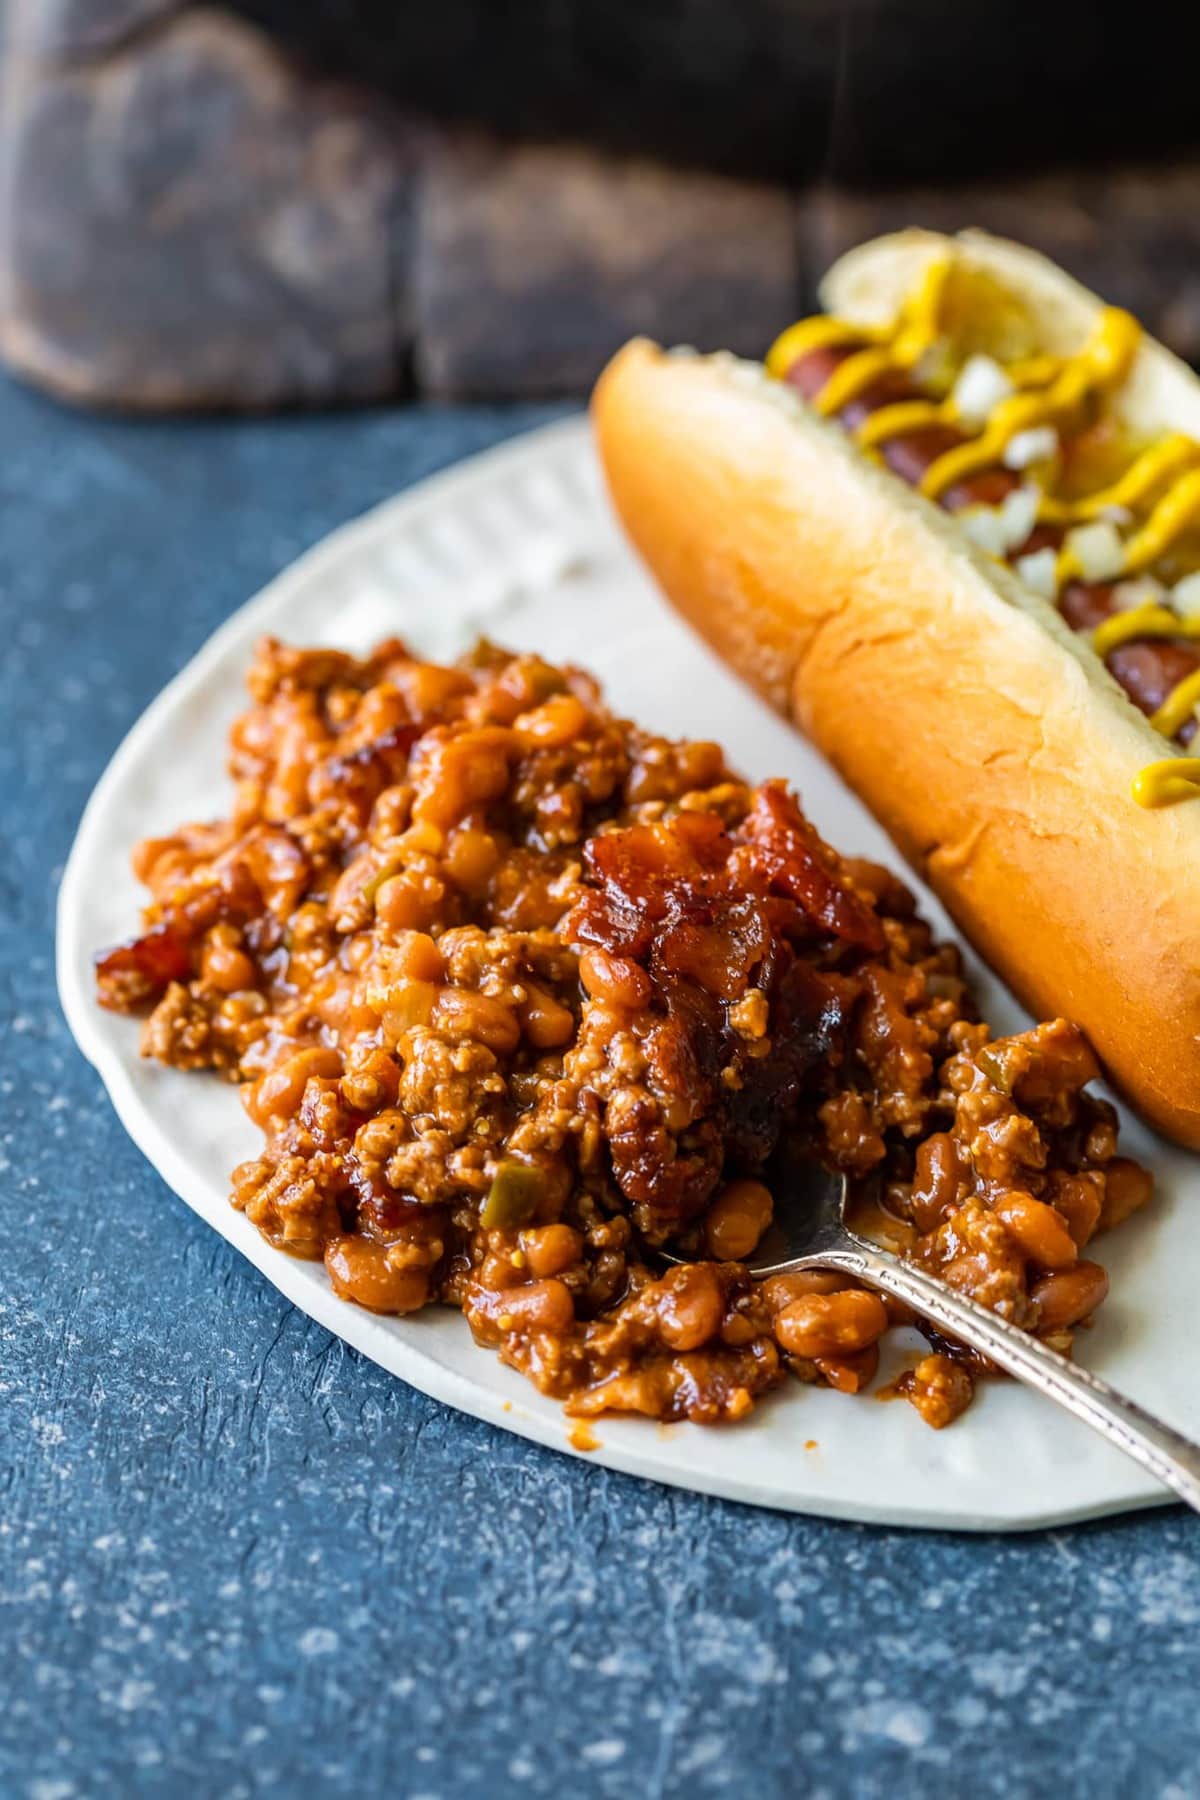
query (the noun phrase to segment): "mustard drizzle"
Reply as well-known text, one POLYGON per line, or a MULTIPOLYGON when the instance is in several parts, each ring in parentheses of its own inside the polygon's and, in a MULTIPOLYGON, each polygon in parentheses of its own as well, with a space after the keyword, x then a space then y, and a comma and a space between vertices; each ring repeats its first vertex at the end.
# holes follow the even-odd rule
POLYGON ((933 427, 956 423, 956 410, 949 401, 908 400, 901 401, 882 407, 868 415, 855 430, 856 441, 865 449, 873 449, 893 438, 933 427))
POLYGON ((1169 739, 1173 739, 1190 719, 1200 703, 1200 668, 1180 681, 1150 719, 1151 725, 1169 739))
POLYGON ((1155 809, 1175 804, 1184 800, 1200 797, 1200 757, 1178 757, 1154 762, 1148 765, 1135 776, 1131 790, 1133 799, 1144 808, 1155 809))
POLYGON ((1123 570, 1130 573, 1141 573, 1160 558, 1179 536, 1200 519, 1200 468, 1195 468, 1180 476, 1156 504, 1146 522, 1126 540, 1123 570))
POLYGON ((852 326, 826 314, 799 321, 783 333, 771 347, 766 360, 767 371, 780 380, 799 359, 820 349, 857 345, 861 347, 834 370, 813 405, 825 417, 834 416, 880 378, 892 373, 909 373, 937 340, 945 283, 952 264, 948 257, 932 259, 894 323, 883 327, 852 326))
POLYGON ((1173 433, 1141 452, 1113 484, 1073 501, 1044 496, 1039 509, 1039 518, 1046 523, 1067 525, 1076 522, 1093 520, 1114 509, 1129 510, 1142 503, 1165 481, 1200 463, 1200 444, 1183 434, 1173 433))
POLYGON ((1157 603, 1148 603, 1113 614, 1103 621, 1092 633, 1092 644, 1098 655, 1105 658, 1112 650, 1138 638, 1180 638, 1200 640, 1200 616, 1184 617, 1157 603))

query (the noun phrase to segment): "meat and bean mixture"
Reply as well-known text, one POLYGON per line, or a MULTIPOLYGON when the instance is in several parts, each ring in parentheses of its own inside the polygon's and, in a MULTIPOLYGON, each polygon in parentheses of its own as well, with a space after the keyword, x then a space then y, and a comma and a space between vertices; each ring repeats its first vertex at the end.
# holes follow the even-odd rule
MULTIPOLYGON (((782 1156, 811 1155, 862 1182, 913 1260, 1063 1350, 1106 1295, 1106 1274, 1086 1253, 1092 1238, 1149 1198, 1149 1176, 1118 1154, 1114 1110, 1085 1091, 1098 1069, 1080 1032, 1061 1020, 997 1042, 974 1016, 954 947, 935 943, 906 889, 882 867, 834 854, 782 782, 747 785, 712 742, 671 742, 610 714, 588 675, 483 643, 453 668, 420 661, 394 640, 364 658, 265 639, 249 672, 250 706, 231 730, 232 813, 140 844, 134 868, 151 893, 140 935, 98 957, 99 998, 107 1007, 144 1014, 143 1055, 238 1082, 264 1146, 232 1174, 232 1201, 279 1250, 323 1261, 338 1295, 381 1314, 410 1314, 436 1301, 461 1308, 476 1338, 578 1416, 614 1411, 707 1422, 737 1419, 789 1374, 852 1394, 872 1381, 882 1334, 912 1316, 838 1274, 814 1272, 754 1282, 744 1266, 772 1218, 772 1178, 782 1156)), ((930 1424, 944 1426, 968 1405, 981 1364, 919 1322, 930 1350, 900 1385, 930 1424)))

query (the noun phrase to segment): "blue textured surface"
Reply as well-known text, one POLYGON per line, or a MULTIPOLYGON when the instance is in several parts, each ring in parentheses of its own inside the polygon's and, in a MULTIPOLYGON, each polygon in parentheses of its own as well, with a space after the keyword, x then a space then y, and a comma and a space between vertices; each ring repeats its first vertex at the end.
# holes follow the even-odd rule
POLYGON ((487 1796, 699 1796, 1138 1795, 1190 1800, 1200 1792, 1200 1523, 1178 1510, 1022 1540, 919 1536, 776 1516, 653 1487, 525 1444, 416 1395, 305 1320, 174 1198, 127 1140, 60 1020, 52 983, 52 913, 57 879, 81 806, 110 752, 149 699, 239 601, 336 523, 427 472, 549 414, 427 411, 245 423, 123 423, 76 419, 0 383, 0 603, 3 607, 2 757, 3 1255, 0 1290, 0 1793, 45 1800, 92 1794, 487 1796))

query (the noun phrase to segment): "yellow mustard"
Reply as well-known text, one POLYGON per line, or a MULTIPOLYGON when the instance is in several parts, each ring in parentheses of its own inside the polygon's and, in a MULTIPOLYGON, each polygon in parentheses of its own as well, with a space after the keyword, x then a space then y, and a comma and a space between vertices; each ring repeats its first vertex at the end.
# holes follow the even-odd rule
POLYGON ((1059 374, 1063 365, 1063 357, 1044 354, 1016 360, 1007 367, 1009 378, 1018 389, 1034 388, 1047 385, 1059 374))
POLYGON ((1093 520, 1114 509, 1133 509, 1142 503, 1165 481, 1200 463, 1200 444, 1183 434, 1173 433, 1140 453, 1115 483, 1077 500, 1064 500, 1045 495, 1039 507, 1039 518, 1047 523, 1062 524, 1093 520))
POLYGON ((955 422, 955 411, 949 402, 938 402, 917 399, 901 401, 884 406, 869 414, 857 427, 855 433, 856 441, 865 449, 873 449, 895 437, 955 422))
POLYGON ((1160 603, 1149 603, 1110 615, 1092 632, 1092 646, 1102 658, 1121 645, 1139 638, 1175 638, 1200 639, 1200 616, 1184 618, 1160 603))
POLYGON ((1174 738, 1193 715, 1200 704, 1200 668, 1178 683, 1163 703, 1151 717, 1150 724, 1168 738, 1174 738))
POLYGON ((951 264, 949 257, 932 259, 896 321, 885 327, 853 326, 824 314, 798 322, 787 330, 773 343, 766 360, 768 372, 780 379, 800 358, 819 349, 840 348, 855 344, 862 346, 835 369, 814 403, 817 411, 824 416, 834 416, 880 378, 892 373, 911 371, 938 338, 943 293, 951 264))
POLYGON ((1156 809, 1188 799, 1200 797, 1200 757, 1179 757, 1153 762, 1140 771, 1132 783, 1132 796, 1139 805, 1149 809, 1156 809))
POLYGON ((1180 535, 1200 519, 1200 468, 1195 468, 1180 476, 1157 503, 1145 523, 1125 541, 1123 571, 1131 573, 1140 573, 1157 561, 1180 535))
POLYGON ((800 321, 784 331, 772 346, 766 359, 767 371, 780 380, 799 359, 821 349, 843 347, 864 341, 864 330, 829 315, 817 315, 800 321))

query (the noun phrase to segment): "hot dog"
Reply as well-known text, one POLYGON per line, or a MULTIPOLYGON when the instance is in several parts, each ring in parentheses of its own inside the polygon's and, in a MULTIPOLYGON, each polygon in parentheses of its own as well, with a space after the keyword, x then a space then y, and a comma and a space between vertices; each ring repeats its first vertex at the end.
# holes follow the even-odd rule
POLYGON ((1113 1079, 1155 1126, 1200 1149, 1200 757, 1190 754, 1200 709, 1200 382, 1126 314, 1099 301, 1040 256, 976 232, 952 239, 911 231, 863 246, 836 264, 821 287, 826 313, 783 332, 763 366, 633 343, 616 357, 597 387, 592 414, 609 490, 630 537, 674 603, 753 684, 800 725, 862 796, 984 955, 1031 1009, 1072 1015, 1087 1031, 1113 1079))

